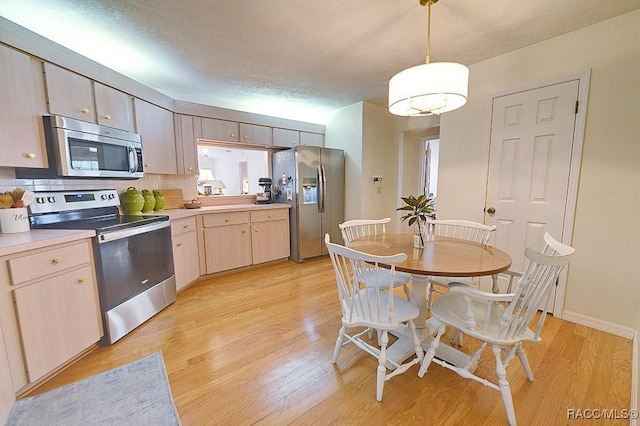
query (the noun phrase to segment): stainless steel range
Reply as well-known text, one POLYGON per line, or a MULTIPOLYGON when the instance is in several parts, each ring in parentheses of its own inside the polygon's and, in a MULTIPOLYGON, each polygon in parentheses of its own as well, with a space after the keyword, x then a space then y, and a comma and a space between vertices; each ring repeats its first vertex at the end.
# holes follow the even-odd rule
POLYGON ((169 217, 165 216, 120 215, 118 207, 120 203, 117 190, 80 190, 76 191, 35 191, 35 200, 29 207, 31 229, 53 228, 62 229, 95 230, 97 236, 93 238, 93 247, 99 294, 105 329, 105 335, 100 343, 110 345, 176 300, 176 293, 169 217))

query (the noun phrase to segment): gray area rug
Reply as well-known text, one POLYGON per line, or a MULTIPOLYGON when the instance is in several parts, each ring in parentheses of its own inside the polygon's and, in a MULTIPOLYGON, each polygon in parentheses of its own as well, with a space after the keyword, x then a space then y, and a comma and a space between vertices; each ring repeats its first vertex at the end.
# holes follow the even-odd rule
POLYGON ((181 424, 174 404, 161 352, 157 352, 137 361, 42 394, 18 400, 13 406, 6 425, 174 425, 181 424))

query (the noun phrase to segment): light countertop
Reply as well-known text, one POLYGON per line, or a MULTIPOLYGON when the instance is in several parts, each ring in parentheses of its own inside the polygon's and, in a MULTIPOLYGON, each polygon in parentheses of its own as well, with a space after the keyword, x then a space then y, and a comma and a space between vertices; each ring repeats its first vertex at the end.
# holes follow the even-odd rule
POLYGON ((282 203, 273 203, 271 204, 241 204, 231 205, 209 206, 205 206, 195 209, 175 209, 158 211, 148 214, 159 215, 167 215, 171 219, 179 219, 203 214, 212 213, 246 211, 270 209, 286 209, 290 208, 290 205, 282 203))
MULTIPOLYGON (((91 237, 95 236, 95 231, 88 230, 33 229, 27 232, 4 234, 0 232, 0 256, 14 254, 29 250, 53 246, 64 243, 91 237)), ((279 203, 274 203, 270 204, 245 204, 214 206, 206 206, 196 209, 177 209, 165 210, 149 213, 155 215, 168 215, 170 220, 196 216, 202 214, 224 212, 247 211, 256 210, 290 208, 289 204, 279 203)))
POLYGON ((45 247, 49 247, 68 242, 88 238, 95 236, 95 231, 91 230, 45 230, 36 229, 25 232, 4 234, 0 233, 0 256, 18 253, 24 251, 45 247))

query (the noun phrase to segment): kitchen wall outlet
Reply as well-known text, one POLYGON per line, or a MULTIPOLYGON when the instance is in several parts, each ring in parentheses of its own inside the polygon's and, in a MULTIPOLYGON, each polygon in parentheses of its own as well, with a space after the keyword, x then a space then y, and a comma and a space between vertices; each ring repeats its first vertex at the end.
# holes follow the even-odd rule
POLYGON ((377 184, 383 183, 382 182, 382 176, 373 176, 372 179, 372 183, 377 184))

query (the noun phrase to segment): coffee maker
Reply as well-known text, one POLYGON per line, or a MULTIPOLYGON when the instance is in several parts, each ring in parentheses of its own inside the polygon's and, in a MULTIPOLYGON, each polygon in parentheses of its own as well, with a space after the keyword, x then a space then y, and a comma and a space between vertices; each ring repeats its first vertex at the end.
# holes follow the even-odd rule
POLYGON ((272 203, 272 193, 271 189, 272 185, 272 178, 259 178, 259 186, 263 187, 263 191, 256 194, 256 204, 268 204, 272 203))

